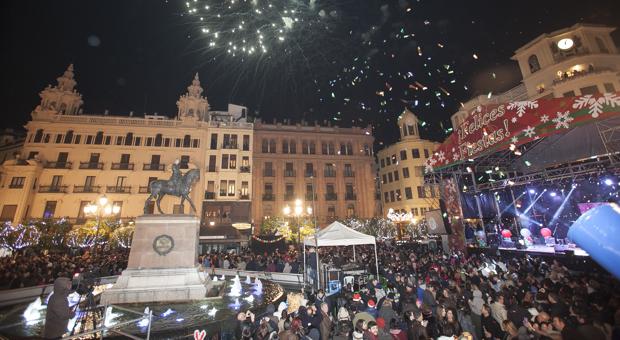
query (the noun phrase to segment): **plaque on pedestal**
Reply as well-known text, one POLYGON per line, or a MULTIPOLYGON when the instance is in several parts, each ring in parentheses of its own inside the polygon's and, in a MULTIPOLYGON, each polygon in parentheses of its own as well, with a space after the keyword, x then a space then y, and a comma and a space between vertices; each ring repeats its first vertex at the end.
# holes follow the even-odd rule
POLYGON ((127 269, 119 277, 114 286, 103 293, 100 301, 104 304, 192 300, 204 298, 206 293, 205 280, 204 274, 199 272, 197 261, 200 222, 197 217, 186 215, 144 215, 137 218, 127 269))

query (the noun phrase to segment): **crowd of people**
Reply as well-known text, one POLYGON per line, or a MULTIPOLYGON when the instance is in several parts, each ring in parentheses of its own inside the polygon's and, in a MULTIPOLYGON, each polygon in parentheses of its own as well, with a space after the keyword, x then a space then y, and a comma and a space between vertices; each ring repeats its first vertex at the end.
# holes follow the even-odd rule
POLYGON ((0 289, 14 289, 40 285, 52 284, 57 277, 66 277, 71 278, 76 273, 92 273, 96 276, 106 276, 119 275, 127 266, 128 253, 107 250, 95 253, 87 251, 79 251, 70 253, 46 252, 27 252, 4 257, 0 257, 0 289))
POLYGON ((240 253, 232 252, 213 252, 199 256, 199 262, 208 270, 213 268, 234 269, 252 271, 260 271, 290 273, 300 273, 302 266, 299 254, 295 248, 291 248, 283 251, 276 250, 272 252, 260 254, 255 253, 249 250, 245 250, 240 253))
MULTIPOLYGON (((292 309, 283 302, 277 309, 272 305, 267 307, 267 311, 257 316, 249 310, 238 314, 237 339, 250 340, 282 339, 287 340, 310 339, 314 340, 341 339, 369 340, 468 339, 565 339, 620 339, 620 291, 618 282, 606 273, 594 272, 573 272, 555 260, 532 257, 502 259, 498 256, 474 255, 467 257, 460 253, 446 254, 420 246, 409 247, 379 244, 380 278, 370 276, 367 280, 344 286, 338 294, 327 296, 320 290, 315 294, 307 294, 300 306, 292 309)), ((349 248, 325 248, 320 256, 334 262, 353 262, 349 248)), ((373 252, 369 249, 363 250, 358 247, 356 260, 363 264, 373 263, 373 252)))

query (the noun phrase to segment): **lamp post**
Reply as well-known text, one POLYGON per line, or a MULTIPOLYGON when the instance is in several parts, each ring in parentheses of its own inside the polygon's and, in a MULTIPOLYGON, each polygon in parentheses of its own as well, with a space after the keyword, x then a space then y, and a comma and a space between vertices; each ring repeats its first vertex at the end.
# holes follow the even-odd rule
POLYGON ((101 221, 104 217, 118 214, 120 211, 120 206, 108 204, 108 199, 105 195, 101 195, 95 203, 91 203, 87 204, 84 208, 84 213, 87 215, 92 215, 96 216, 97 223, 96 227, 95 242, 95 246, 93 250, 93 255, 96 255, 97 250, 98 246, 97 242, 101 225, 101 221))
POLYGON ((298 245, 302 246, 301 245, 301 228, 300 219, 304 214, 304 210, 308 216, 312 215, 313 211, 312 207, 308 206, 304 208, 304 202, 300 199, 296 199, 294 207, 292 209, 288 204, 283 208, 283 212, 285 216, 289 217, 291 216, 295 217, 298 229, 298 245))
POLYGON ((398 239, 402 240, 403 234, 403 225, 410 222, 415 221, 411 212, 406 212, 406 213, 395 211, 394 209, 390 208, 388 211, 387 218, 393 222, 397 224, 398 239))

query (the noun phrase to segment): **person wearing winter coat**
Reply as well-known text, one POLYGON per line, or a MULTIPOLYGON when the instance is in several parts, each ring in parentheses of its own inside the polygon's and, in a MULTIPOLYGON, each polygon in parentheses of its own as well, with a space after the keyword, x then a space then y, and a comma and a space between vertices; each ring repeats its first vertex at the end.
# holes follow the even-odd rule
POLYGON ((329 307, 327 303, 323 302, 320 306, 320 312, 322 316, 322 319, 319 327, 321 340, 326 340, 330 339, 330 336, 332 328, 332 322, 331 318, 329 314, 329 307))
POLYGON ((70 292, 71 286, 71 279, 64 277, 58 277, 54 283, 54 289, 47 306, 46 321, 43 335, 45 339, 60 339, 67 330, 68 321, 75 316, 75 312, 69 308, 67 298, 70 292))
POLYGON ((482 337, 481 311, 484 301, 482 298, 482 293, 476 285, 472 285, 473 291, 473 299, 468 300, 468 303, 471 309, 472 313, 471 317, 476 331, 476 336, 478 339, 482 337))

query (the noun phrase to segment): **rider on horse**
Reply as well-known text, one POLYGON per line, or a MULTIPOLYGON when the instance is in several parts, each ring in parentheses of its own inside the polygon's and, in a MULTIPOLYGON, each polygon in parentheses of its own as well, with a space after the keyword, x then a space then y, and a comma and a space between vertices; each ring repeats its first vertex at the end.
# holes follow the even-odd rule
POLYGON ((180 170, 180 162, 178 159, 171 165, 172 170, 172 174, 170 178, 169 184, 173 186, 175 188, 177 188, 182 178, 182 174, 180 170))

